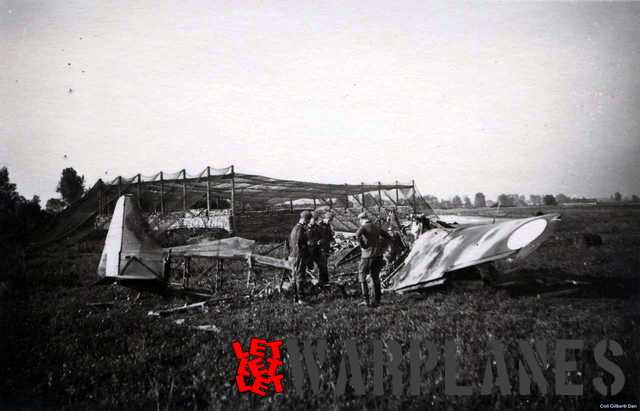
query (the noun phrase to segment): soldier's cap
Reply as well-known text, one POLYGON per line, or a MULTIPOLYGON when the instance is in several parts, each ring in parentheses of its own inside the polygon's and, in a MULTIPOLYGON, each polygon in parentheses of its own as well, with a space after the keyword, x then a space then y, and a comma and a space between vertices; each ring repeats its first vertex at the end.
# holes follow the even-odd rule
POLYGON ((363 212, 358 215, 358 219, 368 219, 368 216, 366 212, 363 212))
POLYGON ((300 213, 300 217, 305 220, 307 220, 311 219, 312 215, 311 211, 305 210, 300 213))

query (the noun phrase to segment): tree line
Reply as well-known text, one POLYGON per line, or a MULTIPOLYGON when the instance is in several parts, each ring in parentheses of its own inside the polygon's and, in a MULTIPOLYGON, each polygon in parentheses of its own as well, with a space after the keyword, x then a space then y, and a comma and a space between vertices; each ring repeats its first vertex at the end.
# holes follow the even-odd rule
MULTIPOLYGON (((442 209, 463 208, 509 207, 544 206, 552 206, 571 203, 595 203, 600 201, 596 198, 576 197, 571 197, 562 193, 556 194, 531 194, 527 197, 520 194, 510 194, 502 193, 494 200, 486 198, 485 193, 479 192, 474 195, 472 200, 468 195, 455 195, 448 199, 441 199, 432 195, 426 195, 422 197, 434 208, 442 209)), ((631 202, 636 203, 640 202, 638 195, 624 196, 621 193, 617 192, 611 195, 610 200, 616 202, 631 202)))
POLYGON ((19 194, 15 183, 11 183, 8 167, 0 167, 0 243, 16 240, 20 241, 33 231, 37 225, 46 220, 51 215, 59 212, 68 206, 78 201, 85 193, 84 176, 79 176, 73 168, 65 168, 62 172, 56 191, 60 194, 60 198, 52 198, 47 201, 44 211, 41 207, 41 199, 35 194, 30 200, 19 194))
POLYGON ((85 191, 83 176, 79 176, 73 168, 67 168, 63 170, 56 191, 60 194, 60 198, 48 199, 44 211, 41 207, 41 199, 35 194, 30 200, 20 194, 15 183, 11 182, 9 171, 6 167, 0 167, 0 257, 0 282, 11 279, 21 278, 21 274, 25 272, 25 261, 26 251, 32 235, 39 226, 47 222, 52 216, 80 199, 85 191))

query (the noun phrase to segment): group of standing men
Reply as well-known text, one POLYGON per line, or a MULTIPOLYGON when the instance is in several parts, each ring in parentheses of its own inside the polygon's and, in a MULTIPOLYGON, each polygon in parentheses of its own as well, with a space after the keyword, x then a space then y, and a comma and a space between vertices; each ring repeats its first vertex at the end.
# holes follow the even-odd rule
POLYGON ((301 302, 304 296, 304 291, 303 287, 307 268, 313 268, 314 264, 317 265, 319 273, 319 284, 322 285, 329 283, 327 262, 330 251, 330 246, 334 239, 334 233, 330 223, 333 219, 333 214, 327 212, 322 219, 320 215, 317 211, 312 212, 304 210, 300 215, 300 218, 297 224, 293 228, 289 237, 289 244, 290 250, 289 259, 293 269, 293 284, 296 301, 301 302))
MULTIPOLYGON (((334 234, 331 224, 334 215, 330 212, 325 213, 322 219, 318 212, 303 211, 297 224, 293 227, 289 239, 290 254, 289 259, 292 265, 293 276, 294 300, 302 304, 304 296, 304 283, 307 268, 313 268, 314 264, 319 268, 319 285, 325 285, 329 281, 327 263, 334 234)), ((361 257, 358 277, 362 291, 363 303, 369 306, 376 306, 380 303, 381 289, 379 274, 384 265, 383 255, 390 239, 389 235, 377 225, 370 220, 367 214, 363 212, 358 217, 360 226, 355 235, 361 249, 361 257)))

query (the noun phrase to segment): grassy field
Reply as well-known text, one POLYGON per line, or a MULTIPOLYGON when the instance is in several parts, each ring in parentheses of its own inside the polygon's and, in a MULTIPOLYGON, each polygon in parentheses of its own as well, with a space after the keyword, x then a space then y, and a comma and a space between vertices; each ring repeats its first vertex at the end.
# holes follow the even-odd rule
MULTIPOLYGON (((92 286, 102 243, 100 237, 43 250, 30 257, 28 273, 22 284, 0 300, 0 350, 2 357, 0 381, 0 408, 17 409, 243 409, 247 408, 272 409, 401 409, 424 408, 447 409, 467 408, 492 409, 599 409, 599 403, 640 403, 640 303, 637 292, 640 263, 640 208, 607 208, 561 210, 563 221, 557 234, 526 260, 520 271, 529 274, 584 276, 608 279, 616 286, 595 288, 570 296, 556 297, 531 293, 517 297, 505 291, 488 288, 474 290, 442 289, 420 294, 383 296, 383 305, 375 310, 356 305, 360 301, 352 292, 346 297, 337 292, 316 295, 304 306, 292 305, 290 297, 277 294, 264 298, 245 298, 241 280, 245 276, 238 266, 225 294, 233 299, 210 306, 206 312, 179 313, 165 318, 147 316, 148 311, 182 305, 187 301, 145 294, 136 299, 137 292, 117 286, 92 286), (230 347, 233 340, 247 341, 251 336, 272 339, 295 337, 305 339, 327 338, 330 350, 320 381, 321 395, 314 396, 309 389, 301 396, 294 393, 285 378, 285 393, 263 398, 236 392, 234 381, 237 364, 230 347), (517 390, 518 340, 546 340, 552 350, 556 339, 583 339, 586 347, 576 355, 578 367, 567 379, 584 384, 584 395, 572 397, 550 395, 480 395, 490 341, 498 339, 507 344, 506 360, 512 386, 517 390), (458 384, 473 385, 474 395, 466 397, 444 396, 444 365, 441 359, 434 370, 424 374, 421 395, 414 397, 372 396, 370 339, 396 340, 406 352, 412 339, 429 340, 442 348, 446 340, 454 340, 458 357, 458 384), (627 378, 623 391, 614 399, 599 395, 590 380, 602 374, 593 359, 593 346, 604 338, 619 342, 626 354, 615 359, 627 378), (334 391, 340 362, 340 351, 349 339, 355 339, 361 352, 367 395, 359 397, 349 390, 339 398, 334 391), (587 248, 580 240, 584 233, 599 234, 604 244, 587 248), (197 331, 193 325, 214 324, 220 332, 197 331), (113 302, 111 307, 91 303, 113 302)), ((349 273, 354 267, 345 267, 338 278, 352 291, 353 277, 349 273)), ((544 371, 553 393, 553 360, 544 371)), ((261 278, 270 278, 273 273, 261 272, 261 278)), ((409 371, 406 363, 402 365, 406 378, 409 371)), ((384 386, 390 394, 390 380, 384 386)))

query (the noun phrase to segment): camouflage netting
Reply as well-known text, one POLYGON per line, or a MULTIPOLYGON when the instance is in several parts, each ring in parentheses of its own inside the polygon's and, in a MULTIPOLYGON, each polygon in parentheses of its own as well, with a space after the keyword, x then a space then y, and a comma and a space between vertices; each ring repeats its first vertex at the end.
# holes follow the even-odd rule
POLYGON ((135 197, 139 207, 144 213, 166 215, 175 211, 187 212, 196 209, 233 209, 235 216, 250 212, 268 212, 317 208, 333 208, 340 211, 336 217, 336 228, 352 230, 353 220, 358 210, 366 209, 375 215, 381 215, 381 211, 393 209, 406 213, 415 212, 429 214, 435 214, 413 183, 399 182, 392 183, 330 184, 271 178, 252 174, 236 173, 231 165, 225 168, 208 167, 198 173, 192 174, 184 170, 172 173, 159 172, 148 176, 139 174, 132 177, 119 177, 107 182, 100 180, 90 189, 80 201, 64 211, 43 237, 47 242, 73 231, 98 215, 110 215, 117 199, 124 194, 130 194, 135 197))
POLYGON ((299 205, 315 201, 317 206, 343 206, 348 201, 351 207, 362 208, 363 195, 366 208, 393 207, 400 205, 414 206, 419 212, 431 214, 432 210, 417 190, 412 183, 396 182, 392 183, 330 184, 271 178, 252 174, 235 173, 232 167, 219 169, 207 167, 201 173, 191 174, 184 170, 173 173, 160 172, 150 176, 138 175, 130 178, 118 177, 109 182, 98 182, 104 207, 111 203, 121 194, 128 193, 140 196, 141 207, 144 211, 179 210, 194 208, 207 208, 206 197, 209 192, 210 208, 231 208, 229 203, 234 196, 236 213, 243 210, 265 210, 290 207, 290 201, 299 205))

